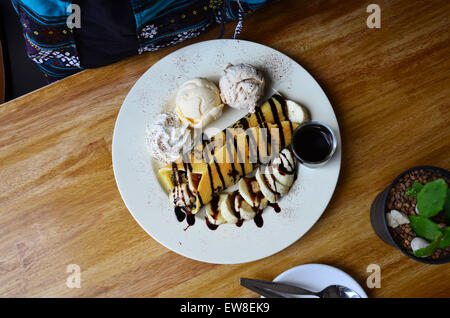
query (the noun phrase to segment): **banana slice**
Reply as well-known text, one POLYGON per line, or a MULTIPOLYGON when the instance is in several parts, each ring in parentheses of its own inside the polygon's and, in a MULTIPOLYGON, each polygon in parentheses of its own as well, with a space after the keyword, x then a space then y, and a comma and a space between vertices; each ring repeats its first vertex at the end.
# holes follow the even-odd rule
POLYGON ((255 176, 261 191, 266 199, 271 203, 275 203, 277 200, 279 196, 279 194, 273 191, 272 190, 266 183, 264 175, 262 173, 261 168, 260 166, 256 172, 255 176))
POLYGON ((272 167, 272 171, 273 175, 277 182, 287 187, 291 187, 292 184, 294 180, 294 175, 292 174, 285 174, 281 171, 279 169, 276 165, 275 167, 272 167))
POLYGON ((239 217, 235 212, 235 197, 237 193, 229 193, 231 194, 226 194, 226 197, 222 200, 220 200, 220 203, 219 208, 221 212, 222 217, 224 218, 227 223, 235 224, 239 221, 239 217))
POLYGON ((296 123, 302 123, 307 120, 309 120, 309 115, 306 109, 300 105, 295 102, 290 100, 286 100, 288 115, 289 120, 296 123))
POLYGON ((274 192, 279 194, 279 196, 283 196, 289 192, 290 187, 287 186, 280 183, 275 177, 272 173, 269 173, 271 169, 267 169, 267 171, 264 171, 262 174, 263 179, 266 180, 266 183, 269 188, 274 192))
POLYGON ((257 181, 255 178, 242 178, 239 182, 239 193, 250 206, 255 208, 259 210, 263 210, 268 205, 268 201, 265 197, 261 191, 257 181))
POLYGON ((272 172, 275 178, 279 183, 288 187, 291 187, 294 181, 295 170, 296 166, 296 162, 293 156, 291 150, 285 149, 272 161, 272 172))
POLYGON ((250 206, 243 198, 239 193, 238 193, 235 198, 235 207, 237 212, 239 213, 241 218, 245 220, 249 220, 253 219, 256 215, 256 213, 255 209, 250 206))
POLYGON ((206 216, 209 222, 214 225, 218 225, 226 223, 226 221, 222 215, 220 208, 221 203, 227 196, 227 194, 221 194, 220 196, 213 199, 210 203, 206 205, 206 216))

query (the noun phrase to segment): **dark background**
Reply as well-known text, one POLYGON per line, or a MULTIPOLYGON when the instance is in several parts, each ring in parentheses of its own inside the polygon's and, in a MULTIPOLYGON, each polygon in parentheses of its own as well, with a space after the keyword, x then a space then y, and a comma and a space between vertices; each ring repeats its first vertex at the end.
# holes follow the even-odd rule
POLYGON ((21 25, 18 17, 14 9, 10 0, 0 0, 0 37, 3 49, 6 85, 5 88, 5 102, 18 97, 46 85, 47 82, 36 64, 27 57, 25 49, 25 44, 21 25))

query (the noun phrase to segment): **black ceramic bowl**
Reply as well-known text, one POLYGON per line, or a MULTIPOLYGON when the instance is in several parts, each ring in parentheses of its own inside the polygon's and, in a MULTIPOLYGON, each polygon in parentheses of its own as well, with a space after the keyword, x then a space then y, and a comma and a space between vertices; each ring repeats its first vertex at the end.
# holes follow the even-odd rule
POLYGON ((386 202, 391 188, 406 174, 410 172, 422 169, 427 170, 431 170, 440 174, 450 177, 450 172, 442 168, 431 166, 419 166, 407 170, 400 174, 387 188, 377 195, 371 206, 370 213, 371 224, 376 234, 386 243, 400 250, 404 254, 413 259, 420 262, 430 264, 442 264, 450 262, 450 257, 443 258, 435 260, 417 257, 405 250, 396 242, 389 231, 386 219, 386 202))

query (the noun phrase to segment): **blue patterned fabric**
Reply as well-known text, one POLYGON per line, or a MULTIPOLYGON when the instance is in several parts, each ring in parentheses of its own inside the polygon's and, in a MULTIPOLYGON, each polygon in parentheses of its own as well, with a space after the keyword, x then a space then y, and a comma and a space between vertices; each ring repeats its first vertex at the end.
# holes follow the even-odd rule
MULTIPOLYGON (((222 24, 221 36, 224 30, 224 24, 230 21, 239 20, 234 37, 237 36, 242 28, 242 19, 249 13, 261 7, 272 0, 121 0, 130 2, 135 20, 136 34, 138 41, 137 55, 149 51, 154 51, 164 47, 172 45, 197 36, 208 27, 214 23, 222 24)), ((73 1, 59 0, 12 0, 13 5, 20 19, 22 26, 28 55, 40 68, 49 82, 54 81, 75 73, 83 69, 83 61, 80 57, 73 30, 67 26, 67 20, 72 11, 68 8, 73 1)), ((80 12, 83 14, 83 7, 80 12)))

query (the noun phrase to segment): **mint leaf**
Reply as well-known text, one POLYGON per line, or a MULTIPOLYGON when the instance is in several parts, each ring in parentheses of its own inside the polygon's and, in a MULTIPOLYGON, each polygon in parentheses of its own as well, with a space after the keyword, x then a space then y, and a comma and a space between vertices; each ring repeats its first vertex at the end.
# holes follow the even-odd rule
POLYGON ((450 224, 450 189, 448 189, 447 194, 446 201, 444 205, 444 211, 445 219, 447 224, 450 224))
POLYGON ((424 186, 420 183, 416 181, 415 181, 412 186, 406 189, 405 191, 405 195, 415 197, 413 198, 417 198, 417 196, 420 191, 423 187, 424 186))
POLYGON ((430 241, 434 241, 438 235, 440 232, 441 234, 441 229, 438 224, 428 219, 421 216, 416 215, 413 215, 409 216, 410 221, 410 225, 411 227, 417 235, 430 241))
POLYGON ((427 246, 423 248, 419 249, 414 252, 414 255, 417 257, 425 257, 430 256, 439 246, 443 235, 440 231, 439 234, 433 242, 432 242, 427 246))
POLYGON ((450 245, 450 227, 445 227, 443 230, 443 236, 440 242, 439 247, 440 248, 444 248, 450 245))
POLYGON ((444 179, 440 178, 424 185, 424 186, 417 196, 417 208, 421 216, 428 218, 433 216, 440 212, 444 207, 447 195, 448 190, 448 186, 444 179))

